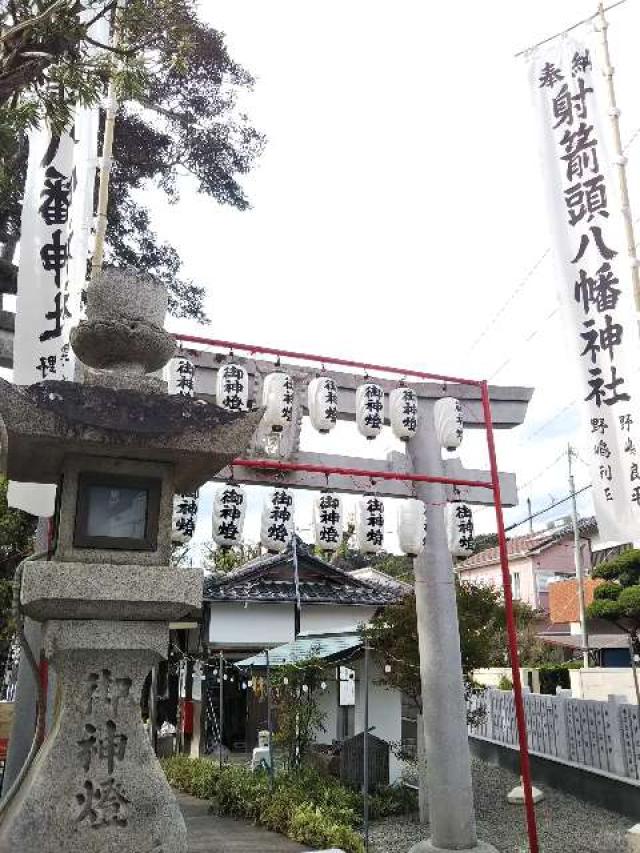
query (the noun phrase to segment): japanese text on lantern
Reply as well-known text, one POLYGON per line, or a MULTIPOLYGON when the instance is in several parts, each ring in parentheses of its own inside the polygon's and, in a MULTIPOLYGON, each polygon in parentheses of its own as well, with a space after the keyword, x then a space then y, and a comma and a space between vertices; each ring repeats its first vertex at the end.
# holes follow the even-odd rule
POLYGON ((129 738, 126 727, 122 725, 120 711, 132 702, 131 691, 132 682, 130 677, 114 677, 108 668, 97 672, 89 673, 84 685, 84 714, 83 729, 77 743, 77 759, 85 778, 75 797, 73 822, 77 828, 85 824, 95 829, 109 825, 123 827, 128 823, 130 801, 126 793, 123 782, 118 777, 118 767, 125 759, 129 738))
POLYGON ((232 486, 223 488, 216 500, 215 514, 214 523, 217 527, 217 536, 225 540, 239 541, 242 530, 242 523, 245 500, 245 496, 242 490, 232 486))
POLYGON ((293 496, 284 490, 274 490, 271 500, 271 508, 269 512, 269 519, 271 523, 267 532, 267 536, 271 539, 277 542, 285 542, 290 538, 292 523, 293 496))
MULTIPOLYGON (((555 202, 564 213, 563 238, 558 243, 566 250, 559 260, 569 275, 563 297, 575 320, 575 342, 584 383, 583 400, 588 410, 594 492, 597 515, 599 506, 612 522, 610 537, 621 538, 628 529, 619 519, 640 520, 640 476, 636 457, 638 408, 637 379, 635 372, 637 329, 631 327, 636 321, 630 295, 631 285, 626 263, 637 261, 620 256, 621 223, 616 189, 611 180, 605 138, 599 124, 597 93, 594 89, 592 56, 587 48, 575 42, 575 47, 553 61, 547 61, 537 67, 537 88, 543 99, 545 132, 553 147, 555 162, 553 173, 561 180, 555 188, 555 202)), ((606 518, 598 518, 601 528, 607 523, 606 518)))
POLYGON ((321 494, 319 501, 319 512, 318 517, 319 523, 318 538, 321 544, 331 545, 335 543, 339 543, 340 535, 340 531, 339 527, 341 520, 341 513, 340 500, 337 496, 330 494, 321 494))

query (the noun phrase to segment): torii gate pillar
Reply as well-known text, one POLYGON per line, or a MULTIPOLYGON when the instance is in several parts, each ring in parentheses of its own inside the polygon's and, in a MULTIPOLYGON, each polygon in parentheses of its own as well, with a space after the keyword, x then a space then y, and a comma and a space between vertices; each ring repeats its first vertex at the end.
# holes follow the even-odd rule
MULTIPOLYGON (((411 848, 411 853, 424 853, 440 851, 472 851, 476 853, 498 853, 491 845, 478 841, 476 831, 466 713, 453 563, 448 546, 444 515, 447 497, 445 485, 431 483, 415 483, 416 496, 425 502, 428 535, 424 552, 414 560, 415 592, 419 641, 427 781, 431 838, 411 848)), ((416 436, 408 442, 408 452, 414 471, 436 476, 445 476, 442 454, 433 429, 434 401, 422 399, 420 403, 419 427, 416 436)))

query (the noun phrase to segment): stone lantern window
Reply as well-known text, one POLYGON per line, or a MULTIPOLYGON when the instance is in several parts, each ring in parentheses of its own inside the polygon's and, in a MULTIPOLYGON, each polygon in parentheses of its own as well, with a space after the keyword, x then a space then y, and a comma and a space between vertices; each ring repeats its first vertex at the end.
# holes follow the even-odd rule
POLYGON ((150 551, 157 549, 160 497, 162 481, 158 479, 94 472, 84 472, 78 479, 74 542, 75 548, 96 548, 150 551))

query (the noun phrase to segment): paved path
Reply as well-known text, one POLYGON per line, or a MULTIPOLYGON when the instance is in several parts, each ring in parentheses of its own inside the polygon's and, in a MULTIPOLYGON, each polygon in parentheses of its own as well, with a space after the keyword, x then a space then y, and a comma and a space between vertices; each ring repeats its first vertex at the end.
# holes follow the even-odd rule
POLYGON ((256 826, 247 821, 224 817, 214 816, 208 812, 208 802, 180 793, 176 794, 187 825, 189 844, 188 849, 189 853, 300 853, 308 849, 280 835, 256 826))

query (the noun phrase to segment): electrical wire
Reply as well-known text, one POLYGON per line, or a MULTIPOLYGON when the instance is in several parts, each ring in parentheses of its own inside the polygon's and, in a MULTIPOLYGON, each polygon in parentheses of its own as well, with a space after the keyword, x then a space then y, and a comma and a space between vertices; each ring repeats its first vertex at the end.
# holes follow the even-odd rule
POLYGON ((574 495, 577 496, 593 487, 591 483, 590 483, 561 499, 554 502, 545 508, 529 515, 520 521, 505 528, 505 533, 521 526, 531 520, 570 500, 574 495))
MULTIPOLYGON (((533 51, 537 48, 551 41, 561 37, 581 26, 592 21, 600 12, 596 12, 577 22, 567 28, 544 39, 529 47, 523 49, 514 54, 514 58, 527 54, 533 51)), ((626 0, 618 0, 603 9, 605 12, 615 8, 620 5, 626 2, 626 0)))
POLYGON ((542 469, 535 475, 518 487, 522 490, 537 480, 556 465, 560 461, 566 457, 566 451, 562 451, 551 463, 549 463, 546 467, 542 469))
POLYGON ((546 258, 552 252, 549 246, 529 270, 523 278, 514 289, 510 295, 471 344, 465 355, 469 355, 484 338, 514 300, 523 289, 546 258))
POLYGON ((507 366, 521 354, 521 348, 529 343, 542 331, 546 330, 546 323, 559 312, 561 306, 557 305, 543 320, 542 323, 526 336, 520 340, 520 345, 514 350, 512 350, 512 354, 506 359, 502 363, 489 377, 488 381, 492 380, 507 366))
POLYGON ((578 401, 578 397, 574 399, 551 417, 540 425, 536 430, 525 437, 521 443, 521 445, 529 442, 533 438, 545 430, 547 426, 548 426, 554 422, 565 413, 574 407, 578 401))

